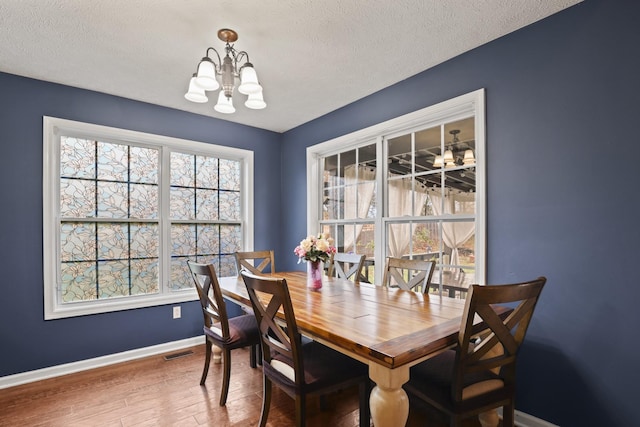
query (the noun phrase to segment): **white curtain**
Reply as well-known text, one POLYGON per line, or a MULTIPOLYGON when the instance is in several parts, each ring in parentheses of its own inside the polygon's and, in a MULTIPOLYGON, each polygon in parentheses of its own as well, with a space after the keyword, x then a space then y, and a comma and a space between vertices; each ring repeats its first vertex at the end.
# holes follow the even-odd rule
MULTIPOLYGON (((423 205, 426 203, 427 197, 426 189, 422 184, 416 183, 415 192, 412 188, 412 182, 411 178, 405 178, 398 180, 388 180, 388 213, 389 217, 397 217, 419 215, 423 205), (412 199, 415 198, 415 208, 416 212, 412 212, 412 199)), ((402 257, 409 246, 412 237, 410 224, 405 223, 403 224, 390 224, 388 238, 389 256, 394 257, 402 257)))
MULTIPOLYGON (((366 218, 375 189, 375 183, 376 169, 372 167, 350 165, 345 168, 344 219, 349 219, 366 218)), ((355 225, 355 231, 349 226, 345 225, 344 240, 344 248, 356 252, 354 244, 361 233, 362 225, 355 225)))
MULTIPOLYGON (((428 192, 435 215, 452 214, 473 214, 475 211, 475 193, 468 193, 457 190, 449 189, 445 189, 444 194, 444 204, 443 201, 443 193, 441 188, 429 188, 428 192)), ((443 242, 452 249, 449 265, 459 265, 459 259, 458 248, 474 235, 475 231, 475 222, 442 222, 443 242)))

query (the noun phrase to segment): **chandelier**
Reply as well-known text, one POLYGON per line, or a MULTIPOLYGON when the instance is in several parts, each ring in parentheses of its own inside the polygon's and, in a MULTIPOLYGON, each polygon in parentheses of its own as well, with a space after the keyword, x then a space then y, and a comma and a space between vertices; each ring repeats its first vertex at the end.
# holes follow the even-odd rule
POLYGON ((206 55, 202 58, 197 67, 197 72, 193 74, 185 98, 190 101, 198 103, 209 102, 205 91, 214 91, 222 87, 218 97, 217 104, 213 107, 217 112, 229 114, 236 112, 233 103, 233 92, 237 78, 240 82, 238 92, 248 96, 244 106, 251 109, 262 109, 266 107, 262 93, 262 87, 258 81, 256 72, 246 51, 236 51, 233 44, 238 38, 238 34, 230 29, 220 29, 217 34, 219 39, 225 43, 226 55, 222 61, 216 48, 210 47, 206 50, 206 55), (210 56, 211 51, 215 52, 215 58, 210 56))
POLYGON ((444 163, 445 168, 451 168, 461 165, 471 165, 475 164, 475 157, 472 149, 468 148, 465 150, 460 163, 460 157, 456 158, 454 155, 454 149, 457 148, 460 141, 457 136, 461 132, 457 128, 449 132, 452 136, 452 141, 446 148, 444 154, 435 156, 433 166, 436 167, 442 167, 444 163))

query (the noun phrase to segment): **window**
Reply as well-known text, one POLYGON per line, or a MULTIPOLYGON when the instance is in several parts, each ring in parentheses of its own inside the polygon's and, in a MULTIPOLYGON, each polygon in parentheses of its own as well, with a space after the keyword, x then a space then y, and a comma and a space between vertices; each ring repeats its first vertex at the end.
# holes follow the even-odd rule
POLYGON ((252 194, 252 153, 243 150, 46 117, 44 121, 44 213, 45 319, 50 319, 165 304, 196 299, 186 264, 187 259, 214 263, 220 276, 236 274, 233 253, 244 247, 251 247, 252 226, 249 215, 252 203, 247 195, 252 194))
POLYGON ((435 260, 437 267, 431 282, 435 292, 464 297, 468 283, 484 283, 485 224, 484 207, 484 92, 480 90, 445 102, 309 148, 307 153, 309 201, 309 232, 321 230, 332 235, 340 252, 364 253, 367 257, 365 274, 371 282, 381 283, 382 269, 387 257, 435 260))
POLYGON ((370 142, 356 148, 324 157, 320 160, 325 164, 321 168, 323 175, 323 181, 320 224, 323 231, 328 232, 333 236, 339 252, 352 252, 366 255, 365 276, 369 277, 373 273, 371 260, 374 256, 374 238, 376 211, 375 195, 376 191, 376 142, 370 142))

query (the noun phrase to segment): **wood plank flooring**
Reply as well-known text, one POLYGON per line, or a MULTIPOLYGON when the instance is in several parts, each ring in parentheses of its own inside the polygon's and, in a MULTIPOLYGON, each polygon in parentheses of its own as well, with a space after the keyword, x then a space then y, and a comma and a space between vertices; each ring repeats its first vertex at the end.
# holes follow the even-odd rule
MULTIPOLYGON (((261 410, 262 376, 260 369, 251 369, 249 365, 249 352, 245 349, 232 350, 231 383, 226 407, 218 406, 221 383, 222 365, 212 363, 205 387, 199 385, 204 359, 204 345, 188 348, 191 354, 168 360, 164 357, 183 351, 159 355, 0 390, 0 426, 57 427, 128 427, 159 426, 184 427, 193 426, 240 427, 257 426, 261 410)), ((308 401, 308 427, 353 427, 358 425, 358 411, 357 388, 343 390, 326 398, 326 409, 320 411, 318 399, 308 401)), ((294 426, 294 407, 292 399, 274 387, 268 427, 294 426)), ((439 413, 412 403, 407 427, 444 427, 448 425, 446 419, 439 413)), ((471 420, 463 427, 479 427, 477 420, 471 420)))

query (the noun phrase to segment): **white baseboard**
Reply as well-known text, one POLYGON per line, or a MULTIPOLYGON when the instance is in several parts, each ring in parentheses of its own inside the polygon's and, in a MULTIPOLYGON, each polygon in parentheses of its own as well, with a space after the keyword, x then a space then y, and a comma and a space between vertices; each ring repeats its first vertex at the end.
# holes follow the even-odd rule
POLYGON ((46 379, 77 372, 155 355, 198 345, 204 343, 204 335, 190 338, 132 350, 100 357, 50 367, 22 373, 0 377, 0 389, 11 387, 27 383, 46 379))
MULTIPOLYGON (((559 426, 525 413, 520 411, 516 410, 514 423, 516 427, 559 427, 559 426)), ((498 408, 498 413, 500 418, 502 418, 502 408, 498 408)))

